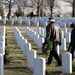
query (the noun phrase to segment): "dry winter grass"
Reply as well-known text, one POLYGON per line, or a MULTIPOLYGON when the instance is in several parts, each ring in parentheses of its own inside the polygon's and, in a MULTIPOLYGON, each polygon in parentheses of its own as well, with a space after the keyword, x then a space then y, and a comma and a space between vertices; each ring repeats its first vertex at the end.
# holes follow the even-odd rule
MULTIPOLYGON (((33 70, 32 69, 28 69, 26 65, 27 63, 26 57, 25 59, 23 55, 23 54, 17 44, 16 41, 13 31, 13 26, 6 26, 7 30, 6 35, 7 33, 6 39, 7 37, 7 43, 6 50, 10 51, 9 52, 9 53, 8 57, 10 58, 10 63, 4 65, 4 75, 33 75, 33 70)), ((26 39, 27 39, 30 44, 31 42, 32 48, 33 49, 37 51, 37 57, 42 57, 46 59, 47 61, 48 55, 44 55, 41 51, 41 49, 39 49, 37 45, 32 41, 32 39, 27 36, 24 31, 25 27, 26 26, 18 26, 18 27, 22 34, 25 38, 26 39)), ((62 67, 58 66, 60 67, 56 66, 58 67, 54 66, 57 64, 56 60, 53 60, 52 64, 50 65, 46 65, 46 67, 47 71, 51 74, 49 75, 63 75, 62 72, 62 67)), ((33 27, 32 25, 31 29, 36 30, 36 27, 33 27)), ((70 75, 75 75, 75 73, 73 74, 70 75)))

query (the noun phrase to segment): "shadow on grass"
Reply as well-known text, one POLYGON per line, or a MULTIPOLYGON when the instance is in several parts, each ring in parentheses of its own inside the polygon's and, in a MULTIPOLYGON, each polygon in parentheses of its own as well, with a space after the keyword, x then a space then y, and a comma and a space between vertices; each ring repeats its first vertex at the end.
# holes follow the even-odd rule
MULTIPOLYGON (((15 57, 16 60, 28 60, 22 57, 15 57)), ((11 56, 8 58, 11 60, 15 59, 11 56)))
POLYGON ((45 55, 42 53, 36 53, 39 55, 45 55))
POLYGON ((8 70, 15 69, 29 69, 26 67, 4 67, 4 69, 10 69, 8 70))
POLYGON ((3 69, 8 70, 15 70, 17 73, 19 69, 19 73, 21 70, 21 72, 25 71, 23 72, 29 73, 33 73, 33 70, 30 69, 26 67, 6 67, 3 69))
POLYGON ((51 74, 49 75, 61 75, 63 73, 60 71, 54 71, 49 73, 51 74))

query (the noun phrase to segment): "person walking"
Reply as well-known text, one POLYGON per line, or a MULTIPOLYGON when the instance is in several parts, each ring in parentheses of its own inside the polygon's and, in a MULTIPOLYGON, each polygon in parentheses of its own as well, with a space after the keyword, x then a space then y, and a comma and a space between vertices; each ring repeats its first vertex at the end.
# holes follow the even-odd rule
POLYGON ((71 35, 71 40, 70 44, 68 48, 68 53, 69 51, 72 55, 72 62, 74 60, 74 56, 75 46, 75 23, 74 22, 69 26, 72 28, 71 35))
POLYGON ((48 42, 48 41, 52 42, 53 46, 52 44, 52 50, 51 50, 48 58, 48 62, 45 64, 49 64, 47 65, 51 64, 53 57, 57 60, 58 64, 56 65, 61 66, 62 64, 61 60, 56 50, 56 48, 58 44, 61 45, 61 31, 60 26, 56 24, 54 19, 50 18, 49 19, 50 21, 46 27, 46 36, 44 44, 43 42, 43 47, 45 47, 45 46, 48 42))

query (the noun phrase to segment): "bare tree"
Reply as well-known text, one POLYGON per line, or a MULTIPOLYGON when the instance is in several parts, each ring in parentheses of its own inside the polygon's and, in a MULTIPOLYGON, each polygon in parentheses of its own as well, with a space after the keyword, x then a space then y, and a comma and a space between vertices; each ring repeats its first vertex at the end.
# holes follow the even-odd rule
POLYGON ((2 3, 5 7, 9 9, 8 16, 8 20, 11 15, 11 9, 14 4, 15 4, 15 0, 4 0, 6 1, 2 1, 4 2, 2 3))
POLYGON ((73 0, 73 5, 72 3, 73 8, 72 13, 72 17, 75 17, 75 0, 73 0))
POLYGON ((21 6, 24 12, 24 9, 30 5, 30 4, 27 3, 27 0, 22 0, 22 4, 21 2, 22 5, 21 6))
POLYGON ((40 16, 40 8, 41 8, 43 4, 43 0, 31 0, 34 6, 35 5, 37 9, 37 16, 40 16))
POLYGON ((69 0, 69 3, 73 4, 72 5, 72 17, 75 17, 75 0, 69 0))
POLYGON ((72 6, 72 17, 75 17, 75 0, 66 0, 66 2, 69 2, 72 6))
POLYGON ((2 2, 1 0, 0 2, 0 13, 1 13, 3 9, 2 2))
POLYGON ((16 3, 17 7, 21 7, 22 3, 23 0, 16 0, 15 5, 16 3))
POLYGON ((17 8, 21 8, 24 13, 25 8, 26 10, 27 8, 28 7, 33 8, 33 6, 31 0, 16 0, 16 2, 15 3, 17 8))
POLYGON ((55 4, 55 0, 47 0, 47 3, 50 9, 50 17, 52 17, 54 4, 55 4))

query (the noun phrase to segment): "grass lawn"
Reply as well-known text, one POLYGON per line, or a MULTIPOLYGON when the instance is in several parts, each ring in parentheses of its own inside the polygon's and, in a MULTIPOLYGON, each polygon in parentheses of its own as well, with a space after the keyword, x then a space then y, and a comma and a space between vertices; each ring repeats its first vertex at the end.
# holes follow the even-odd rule
POLYGON ((8 58, 10 58, 10 63, 4 65, 4 75, 32 75, 33 73, 33 71, 32 70, 27 68, 26 64, 26 60, 23 55, 23 54, 17 44, 15 37, 13 33, 13 30, 11 29, 7 29, 7 30, 6 34, 7 32, 6 40, 7 38, 7 43, 6 50, 10 51, 9 52, 8 58))

